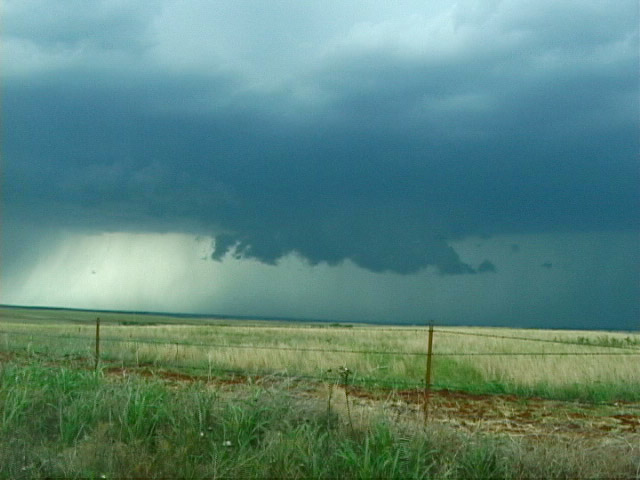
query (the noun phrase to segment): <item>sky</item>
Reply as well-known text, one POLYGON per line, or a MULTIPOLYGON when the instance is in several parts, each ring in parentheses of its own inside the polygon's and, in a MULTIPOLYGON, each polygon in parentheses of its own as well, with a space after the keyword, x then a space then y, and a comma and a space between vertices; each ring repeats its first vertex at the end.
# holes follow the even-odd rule
POLYGON ((2 163, 0 304, 407 323, 470 324, 557 328, 640 329, 640 168, 639 6, 635 0, 610 2, 586 0, 337 1, 261 0, 95 0, 4 0, 0 67, 2 163))

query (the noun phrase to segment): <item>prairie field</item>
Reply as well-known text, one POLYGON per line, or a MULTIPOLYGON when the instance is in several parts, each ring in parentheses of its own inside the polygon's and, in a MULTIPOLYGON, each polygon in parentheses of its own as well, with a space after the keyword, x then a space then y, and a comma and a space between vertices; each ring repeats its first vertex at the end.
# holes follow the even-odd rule
MULTIPOLYGON (((103 365, 140 366, 174 369, 209 377, 215 374, 273 375, 305 377, 324 379, 341 367, 349 368, 351 383, 388 387, 418 387, 424 385, 428 336, 428 327, 308 323, 165 317, 154 315, 112 314, 70 311, 4 309, 0 317, 0 349, 30 352, 35 355, 94 359, 95 353, 96 318, 100 316, 100 359, 103 365)), ((640 401, 640 334, 630 332, 611 332, 434 326, 432 387, 485 393, 509 393, 573 399, 610 401, 623 400, 640 401)))
POLYGON ((547 330, 437 326, 433 328, 430 391, 425 390, 429 327, 246 320, 58 310, 4 308, 0 310, 0 469, 1 478, 159 478, 176 477, 199 478, 337 478, 640 478, 640 335, 634 332, 547 330), (96 320, 100 318, 98 363, 96 359, 96 320))

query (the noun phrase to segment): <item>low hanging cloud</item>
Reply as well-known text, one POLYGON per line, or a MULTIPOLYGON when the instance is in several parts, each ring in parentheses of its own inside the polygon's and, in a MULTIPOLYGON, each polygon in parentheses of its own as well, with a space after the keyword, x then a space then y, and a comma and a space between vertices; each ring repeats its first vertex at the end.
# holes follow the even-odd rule
POLYGON ((99 2, 99 8, 80 5, 60 7, 62 14, 51 17, 39 2, 7 2, 3 94, 4 204, 9 215, 83 230, 102 231, 173 231, 212 234, 215 238, 214 260, 231 254, 273 264, 293 253, 313 264, 349 261, 374 272, 414 273, 431 266, 443 274, 485 273, 497 270, 489 260, 475 268, 462 260, 450 242, 471 235, 565 231, 637 230, 639 226, 638 161, 637 4, 623 1, 611 5, 508 2, 489 4, 437 2, 431 10, 412 2, 334 4, 321 8, 285 2, 272 5, 196 2, 188 9, 175 2, 99 2))
POLYGON ((496 272, 496 268, 494 264, 490 261, 488 260, 484 260, 478 267, 478 272, 496 272))

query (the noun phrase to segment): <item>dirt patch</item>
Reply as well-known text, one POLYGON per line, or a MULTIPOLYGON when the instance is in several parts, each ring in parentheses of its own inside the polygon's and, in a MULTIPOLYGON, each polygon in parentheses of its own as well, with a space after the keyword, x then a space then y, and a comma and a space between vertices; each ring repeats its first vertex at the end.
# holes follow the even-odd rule
MULTIPOLYGON (((430 392, 428 399, 428 421, 472 432, 506 433, 510 435, 545 438, 549 435, 576 438, 598 438, 616 436, 633 436, 631 441, 640 442, 640 404, 629 403, 610 405, 597 405, 504 395, 473 394, 459 391, 441 390, 430 392)), ((402 390, 370 390, 360 387, 348 387, 350 401, 355 409, 381 408, 397 419, 421 421, 425 399, 424 392, 416 389, 402 390)), ((131 374, 162 379, 173 382, 201 382, 211 385, 228 387, 241 386, 250 383, 255 385, 272 386, 289 382, 288 389, 292 380, 271 376, 256 376, 236 375, 208 378, 143 366, 139 368, 108 367, 103 370, 107 375, 124 376, 131 374)), ((328 385, 320 383, 306 382, 310 388, 304 389, 305 395, 323 399, 328 395, 328 385)), ((334 398, 337 393, 334 388, 334 398)))
POLYGON ((160 378, 171 381, 184 382, 192 382, 196 380, 193 376, 176 372, 168 371, 157 371, 147 367, 137 367, 132 368, 128 367, 107 367, 102 370, 104 374, 109 376, 126 377, 130 375, 135 375, 150 378, 160 378))
POLYGON ((0 352, 0 362, 6 362, 12 360, 13 357, 14 356, 7 352, 0 352))
MULTIPOLYGON (((572 438, 588 438, 621 437, 634 444, 640 444, 640 403, 622 402, 611 405, 599 405, 560 401, 511 395, 497 395, 475 394, 458 391, 439 390, 430 392, 428 399, 428 422, 472 432, 484 432, 505 433, 509 435, 546 438, 551 435, 572 438)), ((262 376, 236 374, 224 376, 202 376, 162 369, 149 364, 134 367, 104 366, 101 371, 108 377, 115 380, 133 375, 149 378, 158 378, 178 385, 199 382, 212 386, 227 388, 240 388, 248 384, 287 388, 306 396, 310 396, 324 400, 328 397, 328 384, 316 381, 266 375, 262 376)), ((396 419, 417 422, 422 420, 425 396, 423 391, 415 389, 399 390, 372 389, 350 386, 348 390, 350 401, 354 409, 382 409, 396 419)), ((73 357, 61 362, 46 362, 54 366, 68 365, 74 368, 90 369, 85 359, 81 362, 73 357)), ((11 353, 0 352, 0 361, 14 360, 16 356, 11 353)), ((334 398, 338 394, 334 388, 334 398)))
MULTIPOLYGON (((539 398, 527 398, 510 395, 485 395, 444 390, 431 392, 428 397, 428 422, 446 424, 463 430, 503 433, 526 436, 564 436, 590 438, 618 435, 638 435, 636 441, 640 442, 640 404, 597 405, 558 401, 539 398)), ((423 412, 425 397, 423 392, 415 390, 389 392, 386 396, 385 401, 387 408, 394 410, 398 416, 417 415, 423 412)), ((350 394, 358 401, 380 401, 382 396, 354 388, 350 394)))
POLYGON ((257 376, 235 375, 227 377, 212 377, 209 379, 205 376, 182 373, 169 370, 159 369, 148 366, 141 365, 140 367, 107 367, 102 369, 103 373, 108 376, 125 377, 129 375, 135 375, 147 378, 157 378, 168 381, 189 383, 200 382, 218 385, 243 385, 250 382, 258 384, 263 377, 257 376))

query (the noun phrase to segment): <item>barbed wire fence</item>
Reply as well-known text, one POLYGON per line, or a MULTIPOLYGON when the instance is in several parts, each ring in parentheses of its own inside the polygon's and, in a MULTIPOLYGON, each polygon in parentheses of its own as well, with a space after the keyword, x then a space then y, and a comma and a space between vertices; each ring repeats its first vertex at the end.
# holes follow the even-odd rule
MULTIPOLYGON (((285 370, 269 369, 226 368, 220 364, 212 368, 210 356, 208 364, 183 365, 178 362, 178 353, 180 348, 214 349, 218 352, 224 350, 241 350, 294 352, 301 355, 308 354, 372 355, 376 356, 425 358, 424 380, 397 377, 392 379, 370 375, 355 375, 343 365, 340 370, 346 396, 349 387, 381 388, 385 389, 422 391, 424 421, 427 422, 431 389, 465 390, 465 385, 457 385, 439 380, 432 382, 431 370, 432 358, 461 357, 640 357, 640 339, 627 338, 627 345, 622 339, 613 344, 609 341, 571 341, 464 331, 431 326, 427 328, 390 328, 360 327, 369 331, 392 331, 396 333, 429 334, 426 350, 415 351, 380 349, 326 348, 314 347, 239 343, 201 342, 162 339, 146 336, 126 337, 101 334, 100 318, 96 318, 94 337, 88 330, 86 334, 38 332, 0 329, 0 335, 4 337, 5 350, 20 350, 20 342, 9 342, 9 338, 23 338, 27 340, 26 350, 33 353, 35 340, 80 342, 85 345, 84 354, 57 351, 58 356, 76 355, 89 362, 93 359, 93 368, 97 371, 101 364, 101 344, 135 345, 136 361, 125 364, 124 357, 118 362, 123 368, 139 367, 138 350, 141 345, 175 348, 175 362, 153 362, 144 368, 188 369, 194 377, 201 377, 211 381, 212 375, 236 378, 263 377, 282 377, 301 381, 324 382, 339 382, 334 374, 331 379, 331 369, 315 374, 285 370), (433 351, 432 342, 434 334, 488 338, 494 340, 580 347, 582 351, 526 351, 522 352, 488 351, 481 352, 455 351, 433 351), (350 386, 346 384, 350 377, 350 386)), ((214 325, 213 328, 262 328, 257 326, 214 325)), ((107 362, 106 368, 114 368, 114 363, 107 362)), ((84 321, 81 326, 93 327, 84 321)), ((357 334, 358 329, 349 330, 357 334)))
MULTIPOLYGON (((155 345, 227 349, 277 350, 284 351, 327 353, 363 354, 399 356, 424 356, 428 353, 424 351, 419 352, 384 350, 361 350, 334 348, 326 348, 265 345, 253 344, 209 343, 198 342, 159 340, 147 337, 109 337, 101 336, 99 342, 131 343, 155 345)), ((549 352, 545 351, 525 352, 432 352, 432 356, 453 357, 476 356, 640 356, 640 348, 579 343, 503 336, 490 336, 494 338, 520 340, 569 345, 577 345, 583 347, 620 349, 628 350, 624 352, 617 351, 613 352, 549 352)), ((0 335, 29 337, 30 341, 39 338, 70 340, 85 340, 90 343, 94 337, 87 335, 55 334, 24 332, 0 330, 0 335)), ((444 332, 440 330, 434 330, 435 333, 451 333, 461 335, 488 336, 486 335, 451 332, 444 332)))
MULTIPOLYGON (((426 423, 428 412, 428 402, 431 389, 464 389, 464 385, 456 385, 440 381, 431 382, 431 357, 437 357, 609 357, 640 357, 640 339, 626 337, 628 341, 618 340, 613 344, 607 342, 571 341, 465 331, 431 326, 420 328, 393 327, 389 328, 359 327, 368 331, 388 331, 429 335, 430 339, 425 350, 417 351, 374 349, 328 348, 283 345, 191 341, 162 339, 145 336, 128 337, 105 335, 104 329, 108 330, 110 325, 100 325, 100 320, 96 319, 94 337, 88 329, 86 334, 38 332, 0 329, 0 336, 4 337, 5 350, 20 350, 20 342, 10 342, 8 338, 24 338, 22 345, 27 341, 26 349, 33 351, 36 340, 41 339, 46 346, 47 340, 81 342, 85 345, 84 355, 71 352, 57 352, 60 356, 75 355, 92 362, 97 371, 101 363, 101 351, 101 344, 133 344, 136 349, 136 363, 125 363, 123 358, 118 363, 129 368, 139 366, 137 354, 140 344, 176 348, 175 362, 155 362, 144 367, 187 369, 195 375, 210 379, 213 374, 233 377, 268 376, 320 382, 330 381, 327 371, 315 374, 268 369, 246 369, 226 368, 220 365, 212 368, 211 362, 205 365, 183 365, 178 362, 178 352, 181 347, 215 350, 253 350, 293 352, 303 355, 313 353, 327 354, 368 355, 394 357, 424 357, 426 362, 424 379, 396 378, 392 379, 370 375, 353 375, 350 383, 355 386, 395 389, 422 389, 424 393, 424 415, 426 423), (581 351, 530 351, 514 352, 486 351, 482 352, 452 351, 432 351, 431 340, 434 335, 447 335, 489 338, 494 340, 527 342, 531 343, 580 347, 581 351)), ((233 328, 260 328, 264 330, 288 327, 271 327, 228 325, 212 325, 216 329, 233 328)), ((90 323, 82 322, 83 327, 92 327, 90 323)), ((356 333, 358 328, 348 329, 356 333)))
MULTIPOLYGON (((402 356, 424 356, 429 352, 423 351, 403 351, 363 349, 326 348, 255 344, 216 343, 173 340, 161 340, 151 337, 118 337, 100 336, 100 326, 96 321, 96 329, 95 344, 102 342, 129 343, 175 346, 182 346, 224 349, 247 349, 329 353, 364 354, 402 356)), ((513 340, 561 345, 568 345, 625 351, 591 352, 550 352, 546 351, 534 352, 431 352, 435 356, 593 356, 640 355, 640 347, 620 345, 615 345, 515 336, 490 334, 474 332, 454 331, 435 327, 433 332, 439 334, 480 337, 504 340, 513 340)), ((57 334, 28 331, 4 330, 0 329, 0 335, 29 337, 31 342, 36 338, 95 341, 93 335, 77 335, 69 333, 57 334)), ((368 331, 416 332, 426 334, 427 329, 414 329, 372 328, 364 327, 368 331)), ((233 326, 233 328, 263 328, 248 326, 233 326)))

